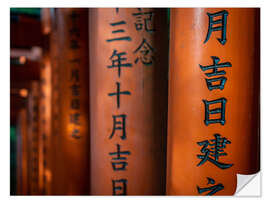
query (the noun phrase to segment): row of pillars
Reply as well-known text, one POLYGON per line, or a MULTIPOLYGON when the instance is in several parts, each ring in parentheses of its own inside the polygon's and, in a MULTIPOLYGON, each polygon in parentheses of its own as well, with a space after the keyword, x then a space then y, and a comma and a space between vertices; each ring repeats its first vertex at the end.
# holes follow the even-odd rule
POLYGON ((42 22, 45 39, 43 50, 43 58, 40 67, 41 80, 33 83, 28 99, 28 107, 20 112, 17 135, 18 141, 17 194, 22 195, 202 195, 208 192, 217 195, 233 195, 236 189, 236 174, 255 174, 259 168, 259 10, 250 8, 238 9, 177 8, 173 9, 127 8, 64 8, 46 9, 42 10, 42 22), (212 83, 213 89, 209 90, 203 66, 217 74, 219 63, 225 63, 222 74, 226 77, 226 83, 212 83), (220 98, 224 98, 222 107, 205 108, 220 98), (211 19, 219 28, 210 30, 211 14, 218 19, 211 19), (214 69, 208 68, 216 62, 214 69), (218 88, 222 84, 224 89, 218 88))

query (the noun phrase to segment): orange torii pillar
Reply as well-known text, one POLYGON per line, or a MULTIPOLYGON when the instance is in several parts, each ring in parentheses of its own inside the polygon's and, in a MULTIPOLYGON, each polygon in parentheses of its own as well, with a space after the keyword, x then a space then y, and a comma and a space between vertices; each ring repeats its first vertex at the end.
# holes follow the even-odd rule
POLYGON ((90 12, 89 22, 90 46, 90 105, 91 117, 90 121, 91 129, 91 194, 96 195, 165 195, 165 176, 167 99, 168 55, 168 26, 167 9, 135 8, 92 8, 90 12))
POLYGON ((17 157, 17 165, 16 169, 17 177, 17 190, 16 194, 19 195, 29 195, 28 178, 28 150, 29 152, 28 143, 28 130, 27 113, 27 109, 21 109, 18 116, 18 119, 16 127, 17 147, 17 153, 16 151, 17 157))
POLYGON ((167 195, 232 195, 236 192, 237 182, 237 174, 253 174, 258 172, 260 168, 259 157, 259 129, 260 123, 259 118, 260 76, 260 32, 259 9, 249 8, 177 8, 171 9, 170 60, 169 87, 167 165, 167 195))
POLYGON ((89 194, 89 156, 90 152, 89 145, 89 87, 88 34, 88 9, 59 8, 55 10, 55 15, 52 21, 52 35, 54 35, 54 31, 56 30, 55 36, 52 36, 52 43, 55 42, 51 47, 52 54, 52 83, 53 87, 52 104, 53 150, 55 151, 53 159, 54 168, 52 174, 52 193, 59 195, 85 195, 89 194))
POLYGON ((41 95, 40 98, 40 129, 39 134, 41 142, 40 149, 40 155, 41 159, 39 160, 40 166, 40 174, 42 174, 40 177, 40 190, 42 190, 44 195, 49 195, 53 193, 51 189, 52 185, 52 158, 54 154, 52 147, 52 115, 51 117, 52 111, 52 71, 50 49, 50 40, 52 34, 51 31, 51 10, 53 9, 47 8, 42 8, 42 31, 44 40, 43 45, 43 53, 41 62, 40 75, 40 81, 41 79, 40 88, 41 95))
POLYGON ((28 102, 27 106, 28 110, 28 145, 27 143, 28 149, 28 177, 29 191, 30 195, 38 195, 40 194, 39 187, 39 95, 40 97, 39 90, 39 85, 38 81, 33 81, 31 84, 30 91, 28 97, 28 102))

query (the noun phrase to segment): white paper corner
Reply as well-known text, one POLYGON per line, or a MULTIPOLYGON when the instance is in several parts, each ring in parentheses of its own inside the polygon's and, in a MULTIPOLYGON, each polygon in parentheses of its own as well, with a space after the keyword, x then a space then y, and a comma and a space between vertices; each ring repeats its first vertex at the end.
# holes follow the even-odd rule
POLYGON ((240 197, 257 197, 261 196, 261 172, 259 172, 255 174, 245 175, 241 174, 237 174, 237 186, 236 191, 234 195, 240 197))

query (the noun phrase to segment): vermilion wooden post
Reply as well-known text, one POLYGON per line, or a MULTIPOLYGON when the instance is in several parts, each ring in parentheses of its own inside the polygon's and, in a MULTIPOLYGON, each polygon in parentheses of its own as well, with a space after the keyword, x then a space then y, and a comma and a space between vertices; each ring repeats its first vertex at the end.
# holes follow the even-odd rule
POLYGON ((260 93, 259 84, 260 65, 259 61, 260 49, 259 9, 251 8, 188 8, 183 9, 171 9, 170 60, 169 89, 168 144, 167 179, 167 194, 172 195, 233 195, 236 189, 237 181, 236 174, 252 174, 259 171, 259 100, 260 93))
POLYGON ((166 9, 134 8, 96 8, 90 10, 89 34, 90 38, 90 62, 91 134, 91 194, 96 195, 161 195, 165 193, 165 174, 167 95, 168 49, 168 26, 166 9))
POLYGON ((55 152, 54 157, 53 186, 53 194, 66 195, 82 195, 89 194, 89 135, 89 82, 88 39, 88 9, 80 9, 62 8, 56 9, 55 24, 52 22, 52 32, 54 32, 54 26, 56 26, 57 32, 57 38, 52 37, 57 47, 52 47, 52 49, 58 49, 56 55, 51 57, 58 57, 52 61, 53 89, 56 88, 53 93, 53 118, 53 123, 54 132, 53 139, 55 152))
POLYGON ((39 117, 39 85, 38 81, 34 81, 31 83, 31 87, 28 98, 28 152, 28 177, 29 191, 30 195, 38 195, 40 194, 39 187, 39 121, 38 123, 39 117))
POLYGON ((18 116, 18 120, 16 129, 17 143, 17 168, 16 166, 17 174, 17 195, 29 195, 28 180, 28 154, 29 150, 28 143, 28 132, 27 113, 27 109, 21 109, 18 116))
POLYGON ((40 110, 39 119, 39 141, 40 139, 39 150, 40 155, 39 164, 39 169, 40 173, 39 178, 39 184, 40 190, 44 195, 51 194, 52 165, 51 155, 52 151, 51 136, 52 136, 51 131, 51 124, 52 126, 51 117, 51 107, 52 103, 51 99, 52 91, 52 72, 50 52, 50 45, 51 27, 51 23, 50 8, 42 8, 42 20, 43 46, 41 63, 40 72, 40 105, 39 112, 40 110))
POLYGON ((51 164, 52 164, 50 159, 51 147, 51 91, 51 67, 50 60, 47 52, 43 57, 43 61, 41 69, 41 80, 40 91, 41 95, 40 102, 40 130, 39 134, 41 142, 39 150, 41 159, 40 162, 40 189, 44 194, 48 194, 51 182, 51 164))
POLYGON ((59 51, 60 53, 59 46, 59 29, 58 22, 56 14, 57 9, 53 8, 55 9, 51 9, 50 15, 51 23, 51 30, 49 40, 50 38, 50 49, 49 47, 50 52, 51 68, 52 66, 51 72, 52 88, 51 103, 52 101, 51 112, 52 117, 51 122, 51 131, 52 135, 51 140, 51 149, 49 155, 51 162, 51 191, 48 191, 49 194, 59 194, 59 189, 56 188, 61 187, 61 182, 57 181, 56 177, 59 172, 58 167, 61 171, 61 163, 57 160, 61 158, 61 156, 58 152, 58 144, 57 140, 58 140, 61 132, 60 125, 60 99, 59 95, 60 91, 59 84, 61 82, 59 76, 59 51))

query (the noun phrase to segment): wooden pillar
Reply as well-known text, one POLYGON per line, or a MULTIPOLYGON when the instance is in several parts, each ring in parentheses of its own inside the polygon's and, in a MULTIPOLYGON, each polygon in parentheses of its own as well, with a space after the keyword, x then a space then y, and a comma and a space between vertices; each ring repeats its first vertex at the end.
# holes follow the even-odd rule
POLYGON ((29 191, 30 195, 38 195, 40 194, 39 187, 39 85, 38 81, 34 81, 31 83, 31 87, 28 98, 28 124, 29 122, 28 129, 28 141, 29 151, 28 156, 29 154, 28 161, 28 177, 29 191))
POLYGON ((65 8, 61 9, 56 9, 54 21, 52 24, 52 34, 56 28, 56 36, 52 36, 52 42, 55 42, 52 48, 52 66, 53 94, 52 98, 53 128, 54 159, 53 180, 53 194, 64 195, 84 195, 89 194, 89 113, 89 79, 88 44, 88 9, 78 9, 65 8))
POLYGON ((45 194, 49 194, 48 192, 50 187, 51 181, 51 162, 50 158, 51 146, 51 66, 49 57, 47 52, 43 55, 41 71, 40 72, 41 76, 40 93, 41 91, 40 106, 40 118, 39 123, 40 127, 39 138, 41 143, 39 148, 40 158, 39 162, 40 164, 40 190, 45 194))
POLYGON ((182 9, 171 9, 170 62, 169 87, 168 132, 167 190, 167 194, 172 195, 233 195, 236 189, 237 181, 236 174, 252 174, 259 171, 259 98, 260 92, 259 85, 260 65, 259 61, 260 49, 259 9, 249 8, 186 8, 182 9))
POLYGON ((49 156, 51 160, 51 193, 48 194, 57 194, 56 191, 59 191, 58 187, 61 187, 61 183, 56 181, 57 180, 56 176, 59 172, 56 170, 61 166, 57 159, 60 159, 60 155, 58 155, 59 150, 58 149, 57 140, 59 138, 61 131, 59 127, 60 125, 60 107, 59 94, 60 90, 59 85, 60 81, 59 76, 59 43, 58 39, 59 39, 58 23, 56 15, 56 9, 51 9, 51 22, 50 45, 50 50, 51 68, 52 66, 51 72, 52 88, 51 103, 52 101, 51 112, 52 117, 51 122, 51 131, 52 135, 51 140, 51 149, 49 153, 49 156))
POLYGON ((42 62, 41 61, 40 76, 41 79, 40 88, 41 95, 40 100, 40 130, 39 134, 41 142, 40 147, 40 152, 41 156, 40 163, 40 189, 44 195, 48 195, 52 194, 51 188, 52 186, 52 158, 53 154, 52 143, 52 123, 51 119, 52 109, 51 111, 52 105, 52 71, 50 51, 51 26, 51 8, 42 8, 42 28, 44 41, 43 45, 42 62))
POLYGON ((17 190, 16 194, 19 195, 29 195, 28 180, 28 149, 29 151, 28 144, 28 134, 27 129, 28 131, 27 118, 27 109, 21 109, 18 116, 18 121, 16 127, 17 147, 17 153, 16 151, 17 159, 17 164, 16 168, 17 172, 17 190))
POLYGON ((91 194, 96 195, 161 195, 165 193, 165 170, 166 138, 167 96, 168 48, 168 26, 167 9, 131 8, 96 8, 90 10, 90 65, 91 131, 91 194))

